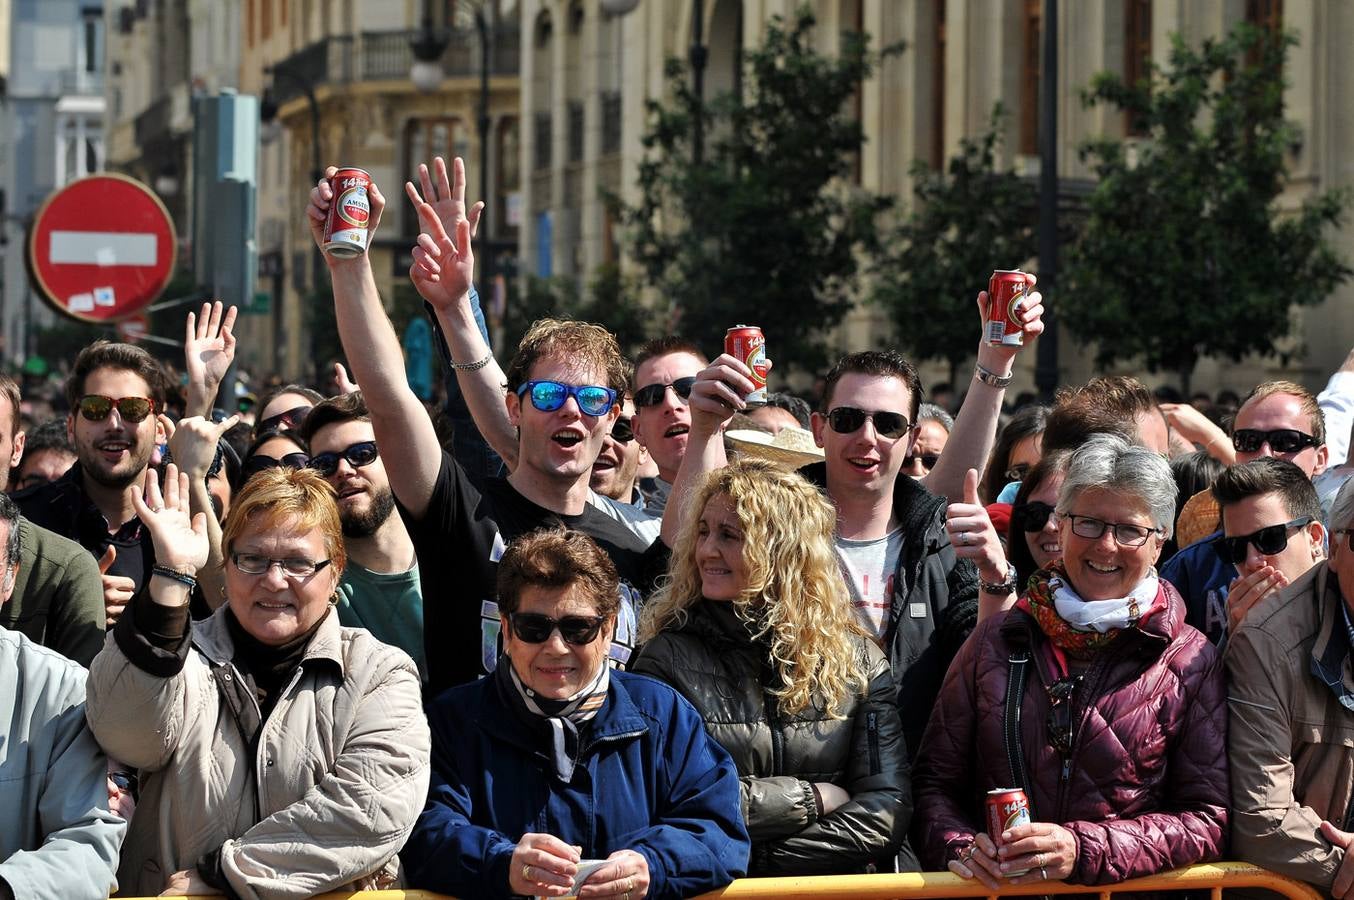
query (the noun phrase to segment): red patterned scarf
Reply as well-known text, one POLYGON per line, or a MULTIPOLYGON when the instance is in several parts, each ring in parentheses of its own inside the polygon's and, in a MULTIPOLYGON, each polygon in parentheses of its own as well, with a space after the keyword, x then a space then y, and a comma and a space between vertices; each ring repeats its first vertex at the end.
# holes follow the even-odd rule
MULTIPOLYGON (((1042 631, 1054 646, 1071 658, 1087 661, 1112 641, 1122 629, 1111 629, 1104 632, 1080 630, 1069 623, 1059 614, 1055 605, 1051 581, 1056 578, 1065 586, 1069 584, 1066 571, 1061 561, 1056 561, 1031 577, 1026 591, 1017 602, 1016 607, 1032 616, 1042 631)), ((1163 596, 1159 590, 1155 602, 1136 620, 1140 623, 1163 605, 1163 596)))

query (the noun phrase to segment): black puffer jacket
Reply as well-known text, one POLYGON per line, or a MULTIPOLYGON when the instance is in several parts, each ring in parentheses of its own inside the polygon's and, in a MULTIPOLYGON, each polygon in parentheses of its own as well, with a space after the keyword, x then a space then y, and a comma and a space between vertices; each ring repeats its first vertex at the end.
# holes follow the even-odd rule
POLYGON ((656 677, 672 685, 700 711, 711 736, 732 755, 741 778, 744 815, 753 844, 749 875, 835 874, 866 871, 872 865, 891 872, 894 857, 907 832, 912 810, 906 754, 890 671, 881 651, 865 638, 859 639, 859 652, 869 678, 868 688, 849 705, 844 719, 834 720, 817 705, 795 716, 782 716, 775 698, 766 691, 777 685, 766 645, 753 641, 731 604, 702 601, 691 608, 685 625, 662 632, 646 644, 629 670, 656 677), (852 800, 819 819, 810 783, 830 782, 848 791, 852 800))

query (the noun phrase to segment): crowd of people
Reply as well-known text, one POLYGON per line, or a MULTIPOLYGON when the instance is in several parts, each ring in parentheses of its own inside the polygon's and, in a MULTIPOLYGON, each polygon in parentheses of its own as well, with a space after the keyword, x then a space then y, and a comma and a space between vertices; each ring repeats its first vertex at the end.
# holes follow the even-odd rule
MULTIPOLYGON (((182 390, 143 348, 97 340, 72 360, 57 417, 42 421, 16 381, 0 379, 0 899, 175 894, 281 898, 401 886, 465 897, 681 898, 752 876, 950 870, 982 892, 1045 881, 1100 885, 1223 857, 1247 860, 1342 898, 1354 897, 1354 545, 1354 493, 1347 456, 1354 419, 1354 358, 1318 396, 1288 380, 1256 385, 1225 414, 1113 374, 1016 407, 1005 398, 1020 347, 985 342, 989 297, 977 294, 975 371, 956 411, 925 395, 915 366, 890 349, 847 354, 823 375, 812 403, 783 391, 750 406, 753 373, 739 358, 707 351, 723 336, 660 337, 628 360, 605 327, 549 318, 533 324, 504 368, 490 350, 472 281, 479 204, 466 206, 464 165, 436 160, 404 188, 421 224, 409 275, 435 321, 464 411, 450 436, 407 383, 402 352, 366 256, 325 257, 346 364, 324 391, 285 383, 243 405, 232 383, 235 310, 209 303, 186 317, 182 390), (988 792, 1023 790, 1030 821, 989 831, 988 792)), ((1043 331, 1043 301, 1031 278, 1019 324, 1027 343, 1043 331)), ((311 191, 306 220, 318 245, 333 191, 323 179, 311 191)), ((372 185, 370 231, 377 230, 387 200, 372 185)))

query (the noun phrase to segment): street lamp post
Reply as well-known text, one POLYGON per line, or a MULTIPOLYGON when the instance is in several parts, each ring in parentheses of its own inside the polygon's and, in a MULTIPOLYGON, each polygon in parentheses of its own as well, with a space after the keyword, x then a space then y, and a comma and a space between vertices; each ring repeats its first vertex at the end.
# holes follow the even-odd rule
MULTIPOLYGON (((1040 156, 1039 222, 1038 227, 1039 287, 1043 293, 1056 289, 1058 273, 1058 229, 1057 117, 1058 7, 1057 0, 1044 0, 1042 62, 1040 77, 1040 107, 1039 112, 1040 156)), ((1044 316, 1045 330, 1039 341, 1036 356, 1035 382, 1039 393, 1045 398, 1051 398, 1059 380, 1058 363, 1058 337, 1056 315, 1046 311, 1044 316)))

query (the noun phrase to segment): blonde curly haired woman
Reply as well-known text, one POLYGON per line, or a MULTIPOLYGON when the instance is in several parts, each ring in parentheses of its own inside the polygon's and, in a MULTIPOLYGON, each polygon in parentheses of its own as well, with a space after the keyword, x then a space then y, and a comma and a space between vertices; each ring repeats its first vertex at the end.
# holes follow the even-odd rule
POLYGON ((818 490, 800 476, 759 460, 747 459, 710 474, 693 501, 673 553, 668 581, 646 606, 641 625, 642 652, 631 670, 669 682, 701 712, 711 736, 733 756, 741 779, 743 812, 753 844, 750 875, 825 874, 889 870, 906 833, 911 809, 905 748, 886 657, 857 626, 832 544, 836 512, 818 490))

